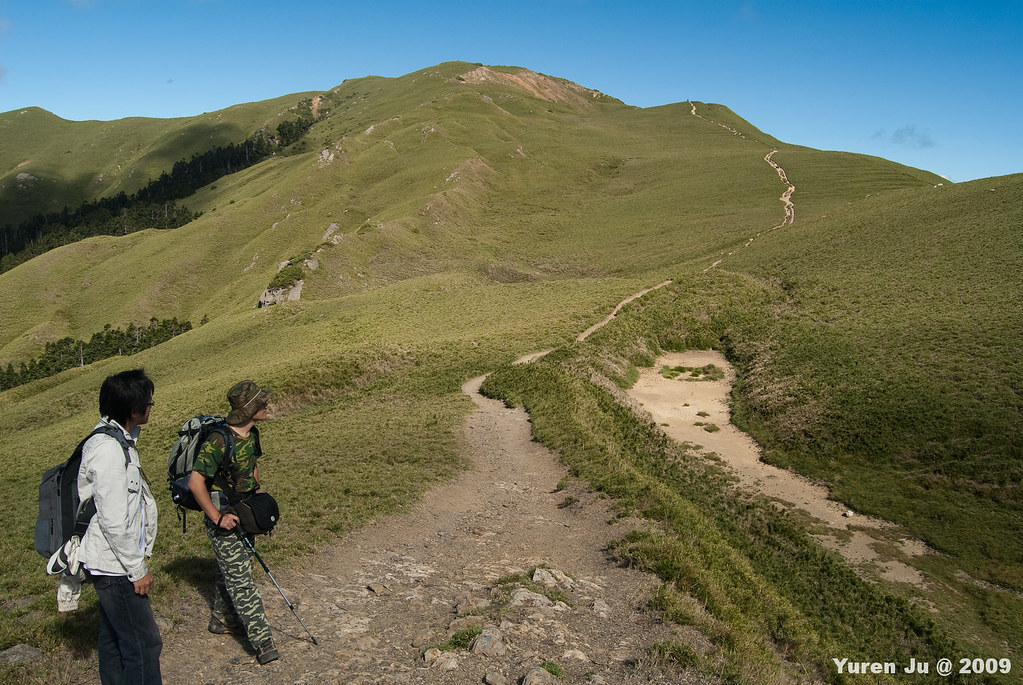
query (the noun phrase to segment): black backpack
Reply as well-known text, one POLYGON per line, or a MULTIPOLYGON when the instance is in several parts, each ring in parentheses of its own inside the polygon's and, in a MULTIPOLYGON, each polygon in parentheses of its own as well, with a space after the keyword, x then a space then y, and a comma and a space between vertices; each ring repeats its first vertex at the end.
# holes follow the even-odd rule
MULTIPOLYGON (((170 450, 168 462, 168 483, 172 499, 178 507, 178 514, 182 522, 182 531, 186 531, 186 518, 188 509, 201 511, 188 486, 195 459, 203 443, 215 432, 223 436, 225 444, 225 455, 215 479, 223 492, 230 493, 225 472, 226 467, 230 462, 234 447, 233 433, 227 425, 223 417, 204 415, 200 415, 191 418, 183 424, 178 433, 179 437, 170 450)), ((252 427, 256 442, 255 448, 257 457, 261 455, 258 430, 252 427)))
POLYGON ((80 502, 77 483, 84 444, 95 435, 105 434, 116 439, 124 451, 126 469, 130 461, 129 446, 122 430, 114 426, 103 425, 97 428, 78 444, 69 459, 45 472, 39 487, 39 511, 34 532, 35 549, 41 556, 48 557, 61 548, 74 536, 82 537, 96 511, 95 503, 91 498, 85 502, 80 502))

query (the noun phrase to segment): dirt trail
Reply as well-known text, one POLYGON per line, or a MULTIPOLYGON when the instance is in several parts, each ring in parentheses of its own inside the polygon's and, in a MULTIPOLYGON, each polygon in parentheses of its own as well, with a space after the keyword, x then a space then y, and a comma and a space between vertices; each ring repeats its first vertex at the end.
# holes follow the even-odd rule
MULTIPOLYGON (((624 306, 654 290, 667 286, 674 281, 672 279, 668 279, 654 286, 643 290, 628 297, 617 305, 607 317, 577 336, 577 342, 581 342, 587 339, 590 335, 609 323, 620 311, 624 306)), ((540 353, 537 355, 531 355, 525 359, 531 361, 544 353, 540 353)))
MULTIPOLYGON (((169 607, 177 622, 160 618, 165 644, 162 662, 167 685, 206 683, 478 684, 503 685, 532 681, 525 678, 545 661, 559 664, 572 682, 597 684, 702 683, 700 675, 668 671, 649 656, 652 645, 672 638, 704 649, 705 639, 690 629, 664 624, 644 607, 659 581, 647 573, 620 567, 604 553, 607 543, 644 522, 616 519, 607 501, 580 483, 570 481, 557 456, 533 440, 528 414, 480 396, 481 377, 467 381, 462 389, 478 405, 465 426, 465 442, 472 467, 449 483, 428 492, 411 513, 389 517, 355 531, 338 544, 308 557, 299 568, 274 569, 274 575, 319 643, 314 647, 278 593, 258 567, 255 574, 283 658, 266 666, 259 666, 241 638, 207 634, 208 607, 197 589, 169 607), (550 568, 558 603, 498 581, 531 572, 536 567, 550 568), (428 651, 471 624, 486 628, 488 641, 469 650, 428 651)), ((663 357, 663 364, 697 366, 713 363, 728 371, 725 380, 690 384, 645 371, 631 394, 675 439, 702 444, 738 471, 743 483, 789 506, 799 506, 832 527, 852 534, 847 542, 822 537, 853 561, 881 565, 887 578, 917 583, 911 568, 873 553, 866 535, 852 528, 885 525, 857 515, 851 524, 823 491, 759 462, 755 444, 729 425, 726 401, 733 375, 725 360, 714 353, 698 352, 663 357), (692 426, 699 411, 723 429, 714 435, 692 426)), ((527 363, 543 352, 519 360, 527 363)))
MULTIPOLYGON (((924 580, 919 571, 891 555, 879 552, 880 547, 897 548, 896 554, 908 558, 926 553, 927 549, 923 542, 902 538, 891 539, 896 530, 890 523, 877 519, 855 515, 845 507, 829 499, 827 489, 788 471, 772 467, 761 461, 759 448, 752 439, 731 425, 727 401, 735 373, 720 353, 695 351, 680 355, 664 355, 656 365, 698 367, 712 363, 726 371, 725 378, 717 382, 702 381, 698 382, 672 381, 651 370, 642 372, 640 380, 629 393, 677 440, 702 445, 730 466, 746 487, 761 493, 784 507, 795 507, 805 512, 825 526, 828 531, 817 536, 819 541, 871 575, 876 573, 890 581, 924 585, 924 580), (718 425, 720 432, 707 432, 701 424, 718 425), (698 416, 698 412, 707 413, 707 417, 698 416)), ((750 237, 742 247, 748 248, 764 233, 792 225, 795 220, 795 206, 791 198, 796 189, 783 168, 772 159, 779 149, 772 149, 763 159, 775 170, 785 187, 780 199, 784 206, 784 214, 780 223, 750 237)), ((743 138, 741 132, 697 114, 696 104, 691 102, 691 115, 724 127, 743 138)), ((730 252, 702 270, 706 272, 718 266, 734 253, 730 252)))
MULTIPOLYGON (((241 639, 206 633, 207 608, 198 591, 177 601, 173 615, 188 617, 175 624, 164 620, 164 679, 167 685, 205 683, 398 683, 421 684, 518 683, 542 662, 558 663, 575 683, 703 683, 698 675, 667 672, 649 657, 650 646, 671 638, 701 647, 701 635, 661 623, 644 605, 658 582, 651 575, 618 566, 603 552, 608 542, 643 522, 616 519, 606 501, 577 482, 562 488, 567 472, 557 456, 533 440, 526 412, 480 396, 481 377, 467 381, 462 389, 477 405, 464 430, 472 467, 451 482, 429 492, 411 514, 389 517, 352 533, 340 543, 311 556, 300 568, 276 569, 275 576, 320 644, 314 647, 273 586, 257 569, 258 582, 283 658, 259 667, 241 639), (543 598, 512 607, 499 579, 528 573, 537 566, 564 572, 556 588, 565 604, 542 606, 543 598), (426 651, 471 624, 487 628, 500 647, 490 651, 426 651)), ((755 443, 729 424, 728 395, 735 373, 717 352, 693 352, 663 356, 663 365, 700 367, 713 363, 727 372, 721 381, 683 382, 646 369, 630 394, 676 440, 699 444, 734 468, 742 483, 787 506, 800 507, 843 536, 820 538, 855 563, 875 565, 890 581, 921 582, 911 567, 875 553, 867 530, 883 530, 885 523, 860 516, 845 518, 845 509, 827 499, 827 493, 800 478, 761 463, 755 443), (722 428, 711 434, 694 424, 699 420, 722 428)))
POLYGON ((240 639, 210 635, 204 630, 209 613, 198 593, 182 599, 173 613, 189 617, 164 632, 163 674, 168 685, 206 683, 517 683, 541 662, 557 662, 576 683, 701 683, 701 678, 667 672, 649 658, 649 648, 658 641, 677 638, 699 645, 700 637, 663 624, 644 607, 658 581, 648 574, 618 566, 603 552, 607 543, 639 523, 615 519, 606 501, 579 484, 557 489, 568 472, 555 455, 533 440, 527 414, 478 395, 482 377, 467 381, 462 388, 478 406, 464 429, 472 468, 449 483, 430 491, 412 513, 387 518, 353 533, 337 545, 311 556, 301 568, 274 570, 274 575, 320 644, 313 646, 279 595, 257 566, 257 580, 283 658, 261 668, 240 639), (499 613, 498 578, 527 573, 536 566, 549 566, 571 577, 557 584, 568 604, 548 606, 505 606, 499 613), (460 650, 424 656, 425 647, 441 643, 470 622, 491 627, 499 632, 506 653, 489 655, 460 650), (477 616, 459 618, 459 613, 475 607, 477 616))
MULTIPOLYGON (((776 172, 786 188, 779 199, 784 204, 784 215, 781 223, 766 230, 758 232, 747 240, 743 247, 748 248, 759 237, 765 232, 775 230, 792 224, 795 219, 795 206, 791 198, 796 189, 789 180, 786 171, 772 159, 779 150, 773 149, 763 158, 776 172)), ((739 137, 746 138, 744 134, 736 129, 723 123, 709 119, 699 114, 695 103, 690 100, 691 110, 691 115, 722 127, 739 137)), ((718 259, 702 271, 705 273, 717 267, 735 252, 729 252, 724 256, 718 259)))
POLYGON ((775 170, 786 187, 780 199, 784 205, 784 217, 781 223, 768 230, 774 230, 792 224, 795 219, 795 207, 791 199, 792 195, 795 191, 795 186, 790 182, 784 169, 771 159, 779 151, 775 149, 768 153, 764 158, 775 170))

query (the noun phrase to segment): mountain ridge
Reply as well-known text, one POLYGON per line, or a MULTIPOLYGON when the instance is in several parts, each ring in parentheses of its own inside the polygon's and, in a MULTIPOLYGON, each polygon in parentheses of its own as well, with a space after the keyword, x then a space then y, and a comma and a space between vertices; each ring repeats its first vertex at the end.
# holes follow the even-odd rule
POLYGON ((260 102, 232 106, 223 110, 187 117, 170 118, 130 117, 109 121, 69 121, 38 107, 21 108, 0 114, 0 134, 4 135, 5 145, 0 154, 0 220, 4 225, 15 225, 34 214, 55 212, 119 192, 132 193, 164 172, 169 172, 175 162, 220 145, 240 142, 286 106, 290 107, 312 94, 295 94, 260 102))

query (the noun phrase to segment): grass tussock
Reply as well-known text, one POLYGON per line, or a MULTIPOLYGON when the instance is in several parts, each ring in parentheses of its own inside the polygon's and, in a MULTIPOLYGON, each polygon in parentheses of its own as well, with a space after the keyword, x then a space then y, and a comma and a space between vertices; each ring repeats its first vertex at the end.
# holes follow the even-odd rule
POLYGON ((724 371, 713 364, 709 364, 702 367, 693 367, 677 366, 673 367, 663 366, 659 373, 667 379, 678 379, 688 381, 715 381, 722 380, 725 376, 724 371))
POLYGON ((435 645, 434 647, 442 651, 447 651, 464 650, 469 648, 473 640, 483 632, 482 626, 469 626, 469 627, 456 631, 446 642, 435 645))

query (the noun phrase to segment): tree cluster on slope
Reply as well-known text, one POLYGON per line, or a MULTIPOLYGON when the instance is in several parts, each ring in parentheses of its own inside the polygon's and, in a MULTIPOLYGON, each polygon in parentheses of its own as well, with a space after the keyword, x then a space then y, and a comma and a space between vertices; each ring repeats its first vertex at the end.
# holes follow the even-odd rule
POLYGON ((131 323, 123 330, 107 324, 101 332, 94 333, 88 342, 76 340, 70 337, 46 343, 44 351, 39 357, 28 362, 21 362, 17 369, 12 362, 5 369, 0 369, 0 390, 5 390, 35 380, 51 376, 76 366, 81 366, 113 356, 130 355, 157 345, 192 329, 192 324, 187 321, 180 322, 175 318, 158 321, 154 316, 146 327, 131 323))

